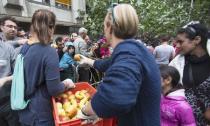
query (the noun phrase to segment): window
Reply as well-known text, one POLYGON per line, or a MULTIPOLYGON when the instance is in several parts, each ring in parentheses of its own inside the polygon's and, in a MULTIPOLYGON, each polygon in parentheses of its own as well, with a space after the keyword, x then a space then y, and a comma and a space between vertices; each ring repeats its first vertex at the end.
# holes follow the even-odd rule
POLYGON ((56 7, 60 8, 69 9, 71 8, 71 0, 55 0, 55 3, 56 7))
POLYGON ((35 2, 42 3, 46 5, 50 5, 50 0, 31 0, 29 1, 35 2))

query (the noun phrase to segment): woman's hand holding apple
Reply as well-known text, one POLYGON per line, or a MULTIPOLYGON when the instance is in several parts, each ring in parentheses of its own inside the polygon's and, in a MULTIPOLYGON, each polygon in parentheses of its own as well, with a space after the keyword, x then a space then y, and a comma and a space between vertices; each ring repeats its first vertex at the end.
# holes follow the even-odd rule
POLYGON ((82 65, 85 64, 90 65, 88 66, 93 66, 94 62, 95 61, 91 59, 82 55, 78 54, 77 54, 75 58, 74 58, 78 63, 82 65), (81 58, 76 58, 79 56, 81 58))
POLYGON ((75 85, 71 79, 65 79, 63 82, 65 86, 66 91, 67 90, 71 88, 75 88, 75 85))

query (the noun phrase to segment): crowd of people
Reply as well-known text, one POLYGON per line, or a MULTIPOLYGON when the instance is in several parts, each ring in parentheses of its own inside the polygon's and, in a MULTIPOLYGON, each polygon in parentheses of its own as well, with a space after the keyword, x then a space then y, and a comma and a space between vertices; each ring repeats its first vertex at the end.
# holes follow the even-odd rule
POLYGON ((139 23, 138 16, 135 9, 129 4, 114 4, 108 10, 104 20, 104 35, 95 42, 91 41, 86 28, 82 27, 77 32, 67 36, 59 36, 53 39, 56 22, 56 17, 54 13, 48 10, 41 9, 34 12, 29 33, 25 33, 23 29, 18 28, 16 20, 8 16, 3 17, 0 21, 1 28, 0 39, 0 126, 54 126, 54 121, 52 113, 51 97, 54 97, 65 91, 75 87, 74 82, 90 81, 90 69, 94 69, 104 74, 97 87, 97 91, 91 99, 80 111, 78 118, 91 120, 94 122, 101 118, 116 118, 118 126, 208 126, 210 122, 210 58, 209 38, 208 30, 205 25, 198 22, 192 22, 181 28, 177 31, 176 36, 172 41, 169 35, 161 35, 159 38, 161 44, 155 47, 145 45, 141 40, 134 39, 137 33, 139 23), (19 60, 16 58, 21 55, 24 59, 23 67, 24 75, 24 100, 30 100, 26 106, 19 110, 12 110, 10 96, 14 81, 17 79, 18 72, 14 70, 18 65, 19 60), (81 59, 78 63, 74 58, 75 54, 80 54, 81 59))

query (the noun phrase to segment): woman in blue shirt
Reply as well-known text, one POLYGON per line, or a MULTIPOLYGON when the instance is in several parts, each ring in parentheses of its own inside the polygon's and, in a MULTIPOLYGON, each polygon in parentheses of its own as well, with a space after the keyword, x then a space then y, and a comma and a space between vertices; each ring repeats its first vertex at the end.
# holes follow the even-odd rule
POLYGON ((110 59, 100 60, 95 61, 88 58, 82 56, 81 63, 86 63, 101 71, 106 73, 102 81, 99 85, 96 93, 91 100, 82 110, 78 117, 82 118, 86 116, 91 118, 95 115, 102 118, 117 117, 118 122, 118 126, 160 126, 160 82, 160 74, 154 58, 151 53, 147 50, 145 46, 133 39, 137 32, 139 23, 137 14, 135 10, 131 5, 125 4, 120 4, 108 10, 107 14, 104 21, 104 31, 106 39, 114 50, 110 59))
POLYGON ((71 80, 65 80, 62 82, 60 82, 59 65, 59 59, 56 50, 50 47, 50 41, 53 35, 55 26, 55 21, 56 19, 55 14, 48 10, 41 9, 34 12, 32 19, 31 28, 30 34, 31 32, 31 37, 27 44, 23 45, 23 46, 20 52, 24 57, 24 67, 25 89, 25 100, 30 99, 29 103, 25 109, 18 111, 20 123, 24 126, 54 126, 54 121, 52 111, 51 96, 56 96, 61 93, 70 88, 75 87, 71 80))

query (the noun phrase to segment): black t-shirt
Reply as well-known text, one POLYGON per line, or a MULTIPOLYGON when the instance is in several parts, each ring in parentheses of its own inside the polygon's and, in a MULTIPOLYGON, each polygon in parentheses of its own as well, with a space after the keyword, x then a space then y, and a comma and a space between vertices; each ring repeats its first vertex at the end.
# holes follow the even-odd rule
POLYGON ((59 57, 59 61, 60 61, 64 53, 62 49, 58 49, 57 52, 59 57))
POLYGON ((185 56, 185 61, 186 61, 185 63, 183 77, 183 84, 185 88, 194 88, 201 84, 204 81, 210 76, 210 59, 209 55, 205 54, 207 55, 201 56, 203 57, 198 57, 189 55, 185 56), (193 72, 190 72, 191 71, 193 72), (193 77, 190 77, 191 76, 193 77))

